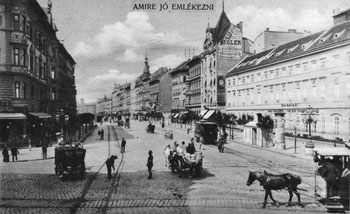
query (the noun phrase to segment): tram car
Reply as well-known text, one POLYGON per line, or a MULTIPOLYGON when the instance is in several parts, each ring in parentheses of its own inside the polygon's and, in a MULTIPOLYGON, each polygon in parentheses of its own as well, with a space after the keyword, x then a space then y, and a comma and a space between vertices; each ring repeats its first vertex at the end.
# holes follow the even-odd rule
POLYGON ((349 198, 350 185, 349 187, 350 179, 350 149, 346 147, 330 147, 328 148, 316 148, 314 151, 314 160, 317 164, 317 169, 315 175, 315 191, 316 195, 320 197, 320 201, 324 203, 329 212, 341 212, 345 210, 349 210, 349 204, 350 196, 349 198))

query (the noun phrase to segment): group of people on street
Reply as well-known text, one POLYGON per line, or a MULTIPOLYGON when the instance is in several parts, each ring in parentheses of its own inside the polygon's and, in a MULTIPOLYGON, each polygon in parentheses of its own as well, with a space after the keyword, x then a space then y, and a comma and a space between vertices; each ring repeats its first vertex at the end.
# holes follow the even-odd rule
POLYGON ((98 135, 100 136, 100 140, 104 140, 104 130, 102 129, 98 131, 98 135))
MULTIPOLYGON (((3 158, 3 162, 7 162, 11 161, 8 159, 10 158, 9 155, 9 150, 8 150, 6 145, 4 145, 2 152, 3 158)), ((12 160, 14 163, 15 159, 17 161, 18 159, 17 154, 18 156, 19 152, 16 146, 13 146, 10 150, 12 156, 12 160)))

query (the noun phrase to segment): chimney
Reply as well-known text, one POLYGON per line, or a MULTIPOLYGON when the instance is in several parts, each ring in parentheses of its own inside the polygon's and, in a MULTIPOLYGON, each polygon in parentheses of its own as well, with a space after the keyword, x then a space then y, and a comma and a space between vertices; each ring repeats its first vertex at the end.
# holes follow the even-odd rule
POLYGON ((337 8, 333 9, 333 15, 336 15, 340 13, 340 8, 337 8))
POLYGON ((269 28, 266 28, 267 33, 269 30, 269 28))

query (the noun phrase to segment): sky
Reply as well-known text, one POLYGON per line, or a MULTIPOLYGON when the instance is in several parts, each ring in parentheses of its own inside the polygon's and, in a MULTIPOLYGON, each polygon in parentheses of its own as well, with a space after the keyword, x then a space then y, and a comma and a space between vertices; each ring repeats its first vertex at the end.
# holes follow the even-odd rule
MULTIPOLYGON (((190 56, 197 55, 203 51, 203 44, 205 36, 205 31, 208 26, 215 27, 223 8, 222 0, 52 0, 52 10, 54 21, 58 29, 57 35, 76 62, 75 73, 77 92, 77 103, 82 99, 86 102, 95 102, 104 96, 111 96, 114 84, 134 81, 142 73, 146 54, 148 58, 151 74, 161 67, 174 68, 190 56), (172 10, 171 5, 175 3, 180 4, 213 4, 213 10, 172 10), (137 9, 140 4, 154 4, 156 9, 137 9), (164 5, 166 2, 168 9, 160 11, 160 4, 164 5)), ((331 27, 333 23, 332 15, 335 9, 342 11, 350 8, 350 0, 224 0, 224 10, 232 24, 243 22, 243 36, 253 41, 262 32, 267 28, 273 31, 288 31, 288 29, 295 29, 299 32, 309 31, 315 33, 331 27)), ((47 7, 47 0, 37 0, 42 7, 47 7)))

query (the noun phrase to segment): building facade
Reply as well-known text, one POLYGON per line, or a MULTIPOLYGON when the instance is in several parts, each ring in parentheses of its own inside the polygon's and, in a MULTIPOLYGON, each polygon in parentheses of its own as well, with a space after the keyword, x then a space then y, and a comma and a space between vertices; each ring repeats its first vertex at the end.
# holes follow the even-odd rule
POLYGON ((0 101, 0 142, 20 142, 25 135, 30 135, 34 142, 45 136, 52 135, 58 131, 64 131, 64 134, 72 131, 72 120, 76 115, 76 95, 74 71, 75 62, 65 48, 59 41, 56 36, 57 29, 53 21, 51 10, 52 6, 51 1, 48 1, 48 8, 42 8, 37 1, 29 0, 2 0, 0 4, 0 101))
POLYGON ((215 28, 208 27, 206 31, 206 38, 203 45, 204 49, 203 56, 201 59, 201 109, 204 109, 204 106, 208 107, 212 109, 225 111, 225 106, 226 102, 225 97, 225 76, 226 72, 241 60, 247 54, 245 51, 250 49, 247 46, 251 44, 248 39, 242 37, 242 30, 243 26, 242 22, 236 25, 232 24, 223 10, 215 28))
POLYGON ((81 103, 77 104, 77 113, 80 114, 89 113, 95 115, 96 115, 96 103, 85 103, 83 99, 82 98, 81 103))
POLYGON ((188 87, 187 85, 186 103, 185 108, 197 114, 199 114, 201 109, 201 56, 194 56, 187 64, 189 68, 189 72, 187 80, 188 87))
POLYGON ((97 115, 102 116, 107 116, 112 115, 112 100, 109 96, 108 98, 106 95, 102 98, 97 100, 96 107, 96 109, 97 115))
POLYGON ((350 22, 343 22, 323 31, 276 47, 252 56, 247 57, 229 71, 226 76, 226 87, 227 100, 226 111, 239 117, 244 114, 253 115, 258 113, 267 114, 273 117, 275 112, 285 112, 285 118, 286 132, 292 132, 295 127, 300 135, 310 132, 314 135, 329 139, 341 139, 345 141, 349 141, 350 131, 350 27, 350 22), (312 107, 314 113, 310 131, 306 113, 308 107, 312 107))
POLYGON ((186 111, 186 101, 187 81, 188 73, 189 69, 187 64, 188 62, 189 61, 185 61, 180 64, 180 65, 173 69, 170 73, 172 80, 172 111, 177 113, 186 111))

